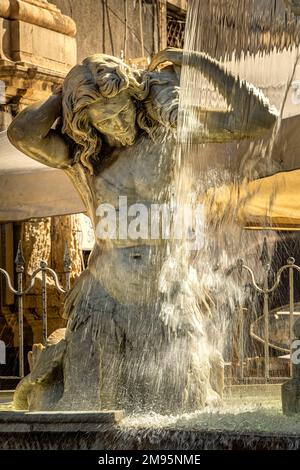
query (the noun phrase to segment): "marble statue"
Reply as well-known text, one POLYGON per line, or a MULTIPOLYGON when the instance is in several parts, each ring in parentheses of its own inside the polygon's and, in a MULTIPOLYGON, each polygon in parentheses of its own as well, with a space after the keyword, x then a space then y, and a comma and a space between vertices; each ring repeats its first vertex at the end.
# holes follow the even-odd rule
MULTIPOLYGON (((183 313, 172 328, 159 312, 167 294, 158 290, 158 280, 168 255, 168 242, 163 239, 131 239, 124 237, 102 239, 98 236, 87 267, 69 293, 65 303, 65 314, 68 321, 66 330, 45 346, 35 347, 30 374, 21 381, 15 393, 16 408, 67 410, 122 408, 127 410, 188 411, 203 407, 212 397, 216 398, 222 394, 223 367, 221 355, 207 353, 209 321, 212 302, 207 294, 197 299, 191 288, 182 289, 178 275, 168 293, 170 303, 180 293, 183 304, 183 313)), ((119 196, 126 196, 128 205, 138 203, 146 205, 168 201, 173 172, 181 70, 183 61, 183 50, 169 48, 154 56, 148 70, 140 71, 127 65, 117 58, 102 54, 90 56, 70 70, 63 84, 47 101, 29 106, 16 117, 8 129, 9 140, 21 151, 42 163, 65 171, 80 194, 95 230, 99 219, 98 207, 102 202, 118 208, 119 196)), ((227 112, 201 111, 202 129, 194 136, 204 141, 218 141, 248 138, 263 134, 275 124, 276 115, 260 92, 226 72, 219 63, 204 54, 194 52, 190 56, 190 66, 198 68, 230 105, 227 112), (249 111, 244 120, 244 109, 249 111)))

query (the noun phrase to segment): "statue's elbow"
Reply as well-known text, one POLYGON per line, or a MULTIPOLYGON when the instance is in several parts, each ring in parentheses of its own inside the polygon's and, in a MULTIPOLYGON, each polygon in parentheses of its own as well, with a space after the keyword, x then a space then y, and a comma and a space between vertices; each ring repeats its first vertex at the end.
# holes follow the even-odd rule
POLYGON ((277 121, 278 117, 278 113, 268 110, 269 111, 264 110, 262 113, 261 110, 258 113, 253 113, 251 117, 247 119, 247 120, 242 129, 242 135, 243 133, 249 138, 257 138, 264 137, 268 133, 272 131, 277 121))
POLYGON ((15 146, 19 146, 19 144, 23 141, 24 141, 25 134, 24 129, 20 124, 16 118, 11 122, 7 130, 7 135, 10 142, 15 146))
POLYGON ((277 121, 279 114, 277 110, 273 107, 264 107, 261 109, 257 109, 253 116, 253 120, 255 124, 256 127, 261 129, 263 131, 261 132, 272 130, 277 121))
POLYGON ((7 136, 11 144, 21 151, 26 153, 26 149, 30 146, 30 133, 24 124, 23 120, 19 114, 10 124, 7 130, 7 136))
POLYGON ((269 109, 268 115, 266 119, 265 125, 267 130, 271 130, 274 126, 276 123, 279 116, 279 113, 274 109, 269 109))

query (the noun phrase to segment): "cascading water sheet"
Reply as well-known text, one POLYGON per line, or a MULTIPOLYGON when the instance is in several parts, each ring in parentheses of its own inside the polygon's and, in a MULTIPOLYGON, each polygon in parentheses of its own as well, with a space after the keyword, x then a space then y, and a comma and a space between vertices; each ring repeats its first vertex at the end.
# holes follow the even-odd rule
MULTIPOLYGON (((220 354, 229 358, 231 345, 227 338, 236 318, 236 307, 245 301, 245 294, 236 280, 226 277, 226 270, 241 257, 258 272, 259 246, 266 235, 272 247, 278 237, 274 232, 262 230, 258 232, 245 231, 247 208, 260 189, 262 178, 289 168, 289 163, 278 150, 285 140, 290 118, 297 118, 300 113, 299 23, 283 2, 254 0, 206 1, 191 0, 189 4, 186 26, 184 53, 168 50, 169 60, 175 64, 181 64, 180 96, 175 173, 172 189, 177 210, 184 220, 189 207, 194 215, 192 227, 188 227, 184 240, 174 237, 171 243, 170 270, 180 272, 181 295, 173 296, 175 306, 168 321, 179 324, 183 321, 178 312, 190 319, 197 318, 202 328, 203 361, 214 367, 214 360, 220 363, 220 354), (189 309, 191 303, 195 308, 189 309)), ((262 228, 273 226, 270 213, 279 188, 274 183, 260 222, 262 228)), ((217 382, 223 382, 219 375, 217 382)))

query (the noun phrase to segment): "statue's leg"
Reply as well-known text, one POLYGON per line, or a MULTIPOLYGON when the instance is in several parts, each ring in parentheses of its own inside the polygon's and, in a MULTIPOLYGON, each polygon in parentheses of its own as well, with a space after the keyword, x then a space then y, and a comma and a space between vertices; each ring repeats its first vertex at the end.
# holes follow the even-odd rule
MULTIPOLYGON (((127 350, 123 370, 124 387, 125 393, 124 400, 126 404, 126 408, 132 411, 139 409, 143 411, 149 411, 153 410, 159 413, 175 413, 190 412, 203 408, 212 397, 216 400, 217 394, 212 389, 210 383, 210 374, 211 368, 209 351, 205 344, 205 338, 192 333, 170 334, 166 332, 162 333, 160 328, 151 328, 149 323, 148 335, 140 335, 139 339, 132 341, 132 348, 127 350)), ((141 325, 141 332, 144 327, 141 325)))
POLYGON ((58 403, 56 409, 69 410, 80 410, 101 409, 100 392, 100 344, 98 340, 94 340, 92 336, 91 321, 79 326, 77 330, 68 331, 66 338, 67 345, 63 368, 64 382, 64 393, 62 398, 58 403))
POLYGON ((14 405, 15 409, 28 409, 31 411, 52 410, 61 397, 63 390, 63 385, 62 368, 64 353, 65 355, 66 344, 64 339, 57 338, 58 343, 49 344, 49 340, 50 336, 47 341, 48 343, 47 348, 40 344, 33 345, 32 353, 29 355, 30 361, 31 372, 19 382, 14 395, 14 405))
POLYGON ((162 382, 160 394, 162 399, 161 406, 163 412, 171 410, 174 413, 191 412, 203 408, 206 404, 210 389, 210 368, 208 355, 203 338, 191 332, 174 335, 161 351, 162 375, 162 382))
POLYGON ((104 324, 100 326, 100 330, 95 337, 91 320, 85 325, 80 326, 77 330, 69 332, 67 336, 67 348, 64 363, 64 394, 61 400, 58 404, 57 409, 88 410, 92 410, 115 409, 120 407, 121 403, 118 397, 121 388, 120 384, 120 380, 122 372, 122 356, 121 345, 118 340, 118 333, 112 319, 108 323, 107 319, 104 324))

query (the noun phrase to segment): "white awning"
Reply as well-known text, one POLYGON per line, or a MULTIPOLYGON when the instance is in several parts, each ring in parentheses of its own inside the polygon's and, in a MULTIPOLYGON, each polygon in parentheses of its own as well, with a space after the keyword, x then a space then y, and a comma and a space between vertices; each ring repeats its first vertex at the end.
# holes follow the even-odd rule
POLYGON ((0 132, 0 222, 25 220, 30 218, 52 216, 84 212, 85 209, 80 197, 67 175, 61 170, 50 168, 30 158, 15 148, 9 141, 5 131, 0 132))

